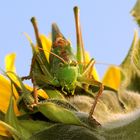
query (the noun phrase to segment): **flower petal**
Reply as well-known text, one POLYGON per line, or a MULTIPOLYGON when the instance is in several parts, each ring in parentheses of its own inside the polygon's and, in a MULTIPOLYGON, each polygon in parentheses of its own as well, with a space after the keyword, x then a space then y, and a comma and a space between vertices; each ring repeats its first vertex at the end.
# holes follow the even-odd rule
MULTIPOLYGON (((97 71, 95 66, 94 65, 92 72, 92 74, 95 80, 100 81, 100 79, 97 71)), ((86 60, 85 59, 87 65, 88 62, 89 64, 90 58, 90 56, 88 52, 85 52, 85 56, 86 60)))
POLYGON ((15 62, 16 54, 14 53, 12 53, 8 55, 5 57, 5 67, 6 71, 9 71, 16 72, 16 69, 14 64, 15 62))
POLYGON ((15 53, 11 53, 11 54, 6 55, 5 60, 5 71, 7 72, 9 73, 7 73, 10 78, 19 86, 20 86, 20 83, 19 83, 17 78, 16 78, 14 74, 13 74, 9 72, 13 72, 16 73, 15 62, 16 54, 15 53))
POLYGON ((0 135, 3 136, 8 136, 8 131, 7 131, 5 127, 4 129, 4 127, 0 125, 0 135))
MULTIPOLYGON (((7 112, 7 110, 9 103, 10 97, 12 92, 11 89, 11 85, 10 81, 7 80, 4 76, 0 75, 0 110, 5 113, 7 112)), ((16 103, 14 106, 15 112, 18 116, 20 114, 17 108, 16 103)), ((14 94, 16 97, 17 99, 18 97, 17 98, 18 95, 15 89, 14 90, 14 94)))
POLYGON ((52 43, 52 41, 44 35, 41 34, 40 37, 42 44, 42 46, 44 50, 45 55, 49 63, 49 53, 51 49, 52 43))
POLYGON ((120 88, 121 80, 121 71, 119 67, 114 66, 110 66, 106 72, 104 76, 102 81, 104 85, 108 86, 116 90, 118 90, 119 86, 120 88))

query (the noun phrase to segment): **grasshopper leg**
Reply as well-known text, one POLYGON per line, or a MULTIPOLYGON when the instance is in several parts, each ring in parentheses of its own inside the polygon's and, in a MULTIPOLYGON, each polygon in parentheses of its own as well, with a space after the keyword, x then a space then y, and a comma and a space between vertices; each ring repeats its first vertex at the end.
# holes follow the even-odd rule
POLYGON ((29 75, 27 76, 26 76, 21 77, 21 79, 22 81, 31 79, 31 76, 29 75))
POLYGON ((33 94, 34 100, 34 104, 38 104, 38 98, 37 91, 38 89, 35 82, 34 78, 30 77, 32 76, 31 75, 27 76, 21 77, 22 82, 24 80, 32 79, 31 80, 33 84, 33 94))
POLYGON ((33 91, 34 101, 35 104, 38 104, 38 95, 37 91, 38 89, 35 82, 34 78, 32 78, 33 87, 33 91))
POLYGON ((95 60, 93 59, 91 59, 89 63, 87 65, 83 73, 82 74, 81 79, 80 77, 80 81, 84 83, 84 84, 83 88, 86 89, 88 88, 88 85, 95 85, 99 86, 99 90, 95 98, 95 100, 93 104, 89 113, 89 118, 92 118, 92 116, 94 112, 96 106, 99 98, 101 95, 104 89, 104 87, 102 83, 94 79, 94 76, 92 74, 93 67, 95 63, 95 60))
POLYGON ((99 98, 101 96, 104 89, 104 85, 100 82, 96 80, 93 78, 88 78, 84 76, 85 77, 79 77, 78 80, 81 84, 82 83, 90 85, 94 85, 99 86, 99 90, 96 96, 95 95, 95 99, 90 110, 89 114, 89 118, 92 118, 92 116, 94 112, 96 106, 99 98))
POLYGON ((99 86, 99 90, 96 96, 91 108, 89 114, 89 118, 92 118, 92 116, 94 112, 96 106, 99 98, 101 96, 104 89, 104 85, 101 83, 95 80, 94 79, 94 84, 99 86))

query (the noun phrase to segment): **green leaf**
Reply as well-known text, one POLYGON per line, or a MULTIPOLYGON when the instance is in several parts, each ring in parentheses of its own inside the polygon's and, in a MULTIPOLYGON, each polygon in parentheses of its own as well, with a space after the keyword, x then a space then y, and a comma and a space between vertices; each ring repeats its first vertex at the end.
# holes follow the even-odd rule
MULTIPOLYGON (((11 97, 9 105, 7 112, 5 116, 5 122, 15 129, 16 131, 15 132, 17 133, 12 133, 14 137, 19 137, 19 138, 24 140, 31 136, 31 133, 30 133, 25 129, 21 126, 15 114, 14 109, 14 100, 12 96, 11 97)), ((10 131, 13 132, 15 131, 10 131)))
POLYGON ((71 111, 63 107, 52 102, 47 102, 43 103, 38 104, 38 106, 37 107, 40 112, 45 116, 52 121, 61 123, 70 124, 75 124, 80 125, 82 124, 80 120, 79 121, 78 117, 75 116, 74 112, 71 111))
POLYGON ((123 118, 119 120, 114 122, 109 122, 111 123, 106 124, 106 128, 103 130, 103 134, 102 135, 108 140, 117 140, 115 139, 122 140, 139 140, 140 138, 140 110, 136 110, 129 114, 124 117, 121 117, 123 118))
POLYGON ((18 121, 14 112, 14 107, 13 109, 14 104, 14 100, 12 96, 11 97, 9 105, 7 112, 5 116, 5 122, 12 126, 17 130, 19 130, 19 125, 17 125, 18 123, 18 121))
POLYGON ((80 126, 69 124, 57 124, 43 130, 34 134, 28 139, 31 140, 40 140, 44 139, 51 140, 51 139, 56 140, 78 140, 78 139, 83 140, 139 140, 140 138, 140 110, 137 110, 127 115, 123 115, 126 117, 123 117, 120 119, 113 122, 111 122, 107 123, 100 127, 92 129, 87 128, 89 127, 80 126))
POLYGON ((137 1, 134 7, 131 11, 132 17, 133 15, 135 19, 139 26, 140 26, 140 0, 137 0, 137 1))
MULTIPOLYGON (((135 46, 132 51, 131 57, 132 63, 134 66, 134 67, 138 73, 139 75, 140 73, 140 40, 138 40, 138 37, 135 44, 135 46)), ((138 34, 138 33, 137 32, 137 34, 138 34)))
POLYGON ((96 129, 95 132, 91 131, 92 130, 85 128, 87 127, 72 125, 58 124, 53 126, 48 129, 46 129, 35 134, 31 137, 30 138, 29 140, 46 140, 44 139, 49 140, 97 140, 103 138, 101 135, 100 137, 98 133, 97 135, 96 129))
POLYGON ((5 115, 0 109, 0 120, 2 120, 3 121, 5 117, 5 115))
MULTIPOLYGON (((72 111, 78 111, 78 109, 76 107, 66 100, 60 99, 47 99, 46 102, 50 102, 55 104, 61 107, 63 107, 72 111)), ((45 101, 42 102, 45 103, 45 101)))
POLYGON ((29 132, 33 134, 34 133, 45 129, 53 125, 53 124, 48 122, 35 120, 20 120, 20 125, 23 127, 29 132))
POLYGON ((61 99, 66 100, 64 96, 63 96, 61 92, 55 89, 45 88, 47 89, 43 89, 47 94, 49 97, 50 98, 61 99))
POLYGON ((139 58, 138 54, 139 56, 138 38, 138 32, 135 32, 133 41, 128 53, 126 57, 120 66, 122 69, 123 75, 121 76, 125 79, 124 80, 122 84, 122 86, 125 90, 125 88, 131 90, 131 91, 135 91, 140 92, 140 77, 138 72, 139 70, 139 58))

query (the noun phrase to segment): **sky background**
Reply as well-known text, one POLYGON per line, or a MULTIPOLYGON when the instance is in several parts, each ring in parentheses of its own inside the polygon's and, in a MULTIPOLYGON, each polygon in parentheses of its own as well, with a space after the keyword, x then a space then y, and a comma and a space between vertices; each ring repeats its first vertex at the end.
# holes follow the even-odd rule
MULTIPOLYGON (((47 35, 51 32, 51 23, 56 22, 64 35, 71 40, 74 48, 76 47, 75 24, 73 10, 73 8, 76 4, 80 9, 80 17, 83 37, 85 49, 90 52, 91 57, 95 58, 96 62, 102 62, 119 65, 122 61, 126 55, 131 44, 133 38, 134 30, 137 26, 133 18, 130 14, 130 12, 136 1, 132 0, 127 1, 125 0, 88 0, 84 1, 80 0, 49 0, 25 0, 21 1, 17 0, 3 0, 0 4, 0 67, 4 69, 4 59, 5 55, 14 52, 17 54, 16 64, 17 72, 20 76, 28 75, 30 67, 30 62, 32 55, 31 49, 28 41, 22 32, 26 32, 32 39, 35 43, 35 38, 33 29, 29 19, 33 16, 37 17, 40 33, 43 33, 47 35)), ((96 66, 101 78, 107 66, 97 64, 96 66)))

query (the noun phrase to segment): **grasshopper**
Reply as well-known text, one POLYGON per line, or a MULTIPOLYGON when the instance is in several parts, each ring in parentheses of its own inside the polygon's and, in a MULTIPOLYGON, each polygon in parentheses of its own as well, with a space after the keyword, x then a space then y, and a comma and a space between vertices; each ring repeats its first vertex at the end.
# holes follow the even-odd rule
POLYGON ((75 23, 76 27, 77 47, 77 51, 76 55, 74 54, 70 43, 63 35, 56 24, 52 24, 52 45, 50 54, 49 59, 49 63, 47 60, 44 55, 42 47, 42 43, 39 36, 39 31, 37 25, 36 19, 33 17, 31 21, 33 25, 36 37, 39 52, 33 56, 31 70, 30 69, 30 74, 28 77, 24 77, 21 79, 31 78, 33 83, 34 89, 33 93, 34 92, 35 101, 37 104, 37 90, 36 86, 42 86, 42 83, 46 85, 50 85, 54 87, 58 87, 61 88, 61 91, 67 94, 73 95, 76 87, 79 84, 83 86, 83 88, 88 89, 89 84, 90 85, 95 85, 99 87, 98 93, 97 94, 95 98, 95 100, 89 113, 89 118, 92 118, 93 113, 97 103, 98 99, 102 93, 104 88, 103 84, 100 82, 95 80, 93 75, 91 73, 95 60, 92 58, 88 64, 85 63, 85 52, 83 44, 82 35, 81 31, 79 15, 79 11, 78 7, 74 7, 75 23), (39 74, 35 71, 35 67, 39 67, 39 74))

